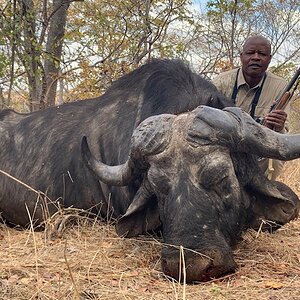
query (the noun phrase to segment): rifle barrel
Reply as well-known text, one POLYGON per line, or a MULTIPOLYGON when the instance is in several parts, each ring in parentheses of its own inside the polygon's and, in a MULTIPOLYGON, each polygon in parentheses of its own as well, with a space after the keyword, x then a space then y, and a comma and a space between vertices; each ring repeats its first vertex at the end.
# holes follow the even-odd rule
POLYGON ((293 86, 296 81, 300 75, 300 66, 288 84, 285 89, 285 92, 290 90, 293 86))

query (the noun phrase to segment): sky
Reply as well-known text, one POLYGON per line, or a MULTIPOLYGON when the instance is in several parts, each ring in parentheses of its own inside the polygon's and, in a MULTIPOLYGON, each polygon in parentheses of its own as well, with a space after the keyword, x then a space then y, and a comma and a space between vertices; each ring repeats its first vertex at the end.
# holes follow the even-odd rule
POLYGON ((200 9, 200 11, 203 11, 205 8, 207 1, 208 0, 193 0, 192 2, 194 7, 197 9, 201 8, 200 9))

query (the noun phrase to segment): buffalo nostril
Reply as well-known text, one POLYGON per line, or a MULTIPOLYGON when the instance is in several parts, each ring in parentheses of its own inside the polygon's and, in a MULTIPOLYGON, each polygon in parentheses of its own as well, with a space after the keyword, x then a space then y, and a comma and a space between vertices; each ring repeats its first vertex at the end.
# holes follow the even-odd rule
POLYGON ((184 250, 184 257, 180 257, 181 253, 173 251, 167 254, 162 253, 162 258, 161 262, 162 270, 164 274, 177 280, 183 282, 188 282, 186 283, 201 281, 207 281, 211 279, 220 277, 226 274, 234 272, 237 266, 233 259, 232 252, 226 252, 215 250, 205 251, 205 255, 202 253, 194 251, 184 250))

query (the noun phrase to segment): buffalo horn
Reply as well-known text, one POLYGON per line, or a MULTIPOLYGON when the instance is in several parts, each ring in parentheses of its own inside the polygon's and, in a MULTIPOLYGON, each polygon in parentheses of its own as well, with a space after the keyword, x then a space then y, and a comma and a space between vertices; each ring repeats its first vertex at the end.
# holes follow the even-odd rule
POLYGON ((83 136, 81 144, 81 150, 83 159, 89 168, 98 176, 100 180, 106 184, 116 186, 125 186, 129 184, 132 180, 133 176, 133 169, 129 165, 129 161, 121 165, 115 166, 109 166, 101 162, 96 160, 92 154, 88 145, 86 136, 83 136))

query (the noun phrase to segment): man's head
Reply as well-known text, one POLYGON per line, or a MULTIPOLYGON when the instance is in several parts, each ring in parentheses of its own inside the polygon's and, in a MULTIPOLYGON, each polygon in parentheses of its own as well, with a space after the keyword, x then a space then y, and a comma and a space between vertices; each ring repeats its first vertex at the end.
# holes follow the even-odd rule
POLYGON ((267 69, 272 57, 271 52, 271 45, 269 41, 265 38, 261 36, 257 35, 248 38, 244 43, 242 51, 240 55, 242 66, 243 73, 246 79, 249 78, 256 78, 260 79, 263 75, 266 70, 267 69))

